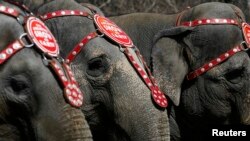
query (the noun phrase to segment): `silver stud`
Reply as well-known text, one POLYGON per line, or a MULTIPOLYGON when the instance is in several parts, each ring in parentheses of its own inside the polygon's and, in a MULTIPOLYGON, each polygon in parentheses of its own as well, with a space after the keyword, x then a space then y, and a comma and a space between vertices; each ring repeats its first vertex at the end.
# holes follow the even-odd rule
POLYGON ((56 13, 54 12, 53 11, 52 16, 56 16, 56 13))
POLYGON ((78 98, 81 100, 83 100, 83 96, 80 94, 79 93, 78 98))
POLYGON ((67 95, 71 95, 71 91, 68 89, 66 89, 66 93, 67 95))
POLYGON ((213 65, 213 63, 209 63, 209 67, 212 67, 213 65))
POLYGON ((235 48, 234 47, 233 52, 237 52, 237 49, 235 48))
POLYGON ((71 90, 73 88, 72 84, 69 84, 68 86, 71 90))
POLYGON ((77 80, 73 77, 70 78, 74 81, 75 81, 77 80))
POLYGON ((56 64, 53 66, 57 69, 59 69, 59 66, 56 64))
POLYGON ((201 68, 201 71, 204 72, 205 70, 205 68, 201 68))
POLYGON ((76 51, 73 51, 72 54, 75 55, 76 55, 76 51))
POLYGON ((77 86, 74 84, 72 85, 73 89, 77 89, 77 86))
POLYGON ((74 105, 78 105, 77 101, 75 100, 73 101, 74 105))
POLYGON ((63 81, 67 81, 67 78, 64 76, 61 77, 61 78, 63 81))
POLYGON ((225 23, 227 23, 227 20, 225 19, 222 21, 225 23))
POLYGON ((229 54, 227 53, 225 53, 225 57, 229 57, 229 54))
POLYGON ((247 33, 247 37, 250 37, 250 33, 247 33))
POLYGON ((147 78, 147 76, 145 75, 143 75, 143 78, 147 78))
POLYGON ((83 12, 80 12, 80 15, 83 15, 83 12))
POLYGON ((63 71, 61 70, 58 71, 59 75, 64 75, 63 71))
POLYGON ((159 99, 162 99, 162 96, 158 96, 159 99))
POLYGON ((216 59, 217 62, 221 62, 221 59, 219 58, 216 59))
POLYGON ((212 22, 208 19, 205 21, 208 23, 212 22))
POLYGON ((3 59, 1 60, 6 59, 6 54, 5 53, 1 53, 0 55, 0 59, 3 59))
POLYGON ((78 87, 77 89, 77 92, 80 93, 81 93, 81 91, 78 87))
POLYGON ((167 103, 167 101, 165 100, 162 102, 167 103))
POLYGON ((61 14, 64 15, 65 15, 65 11, 62 11, 61 14))
POLYGON ((231 20, 231 23, 235 23, 235 21, 233 20, 231 20))
POLYGON ((74 100, 72 96, 68 96, 69 101, 72 101, 70 102, 74 101, 74 100))
MULTIPOLYGON (((162 95, 162 96, 164 99, 166 98, 165 95, 162 95)), ((166 101, 167 100, 165 100, 165 101, 166 101)))
POLYGON ((10 8, 8 10, 9 13, 13 13, 14 11, 14 9, 10 8))
POLYGON ((218 23, 219 21, 219 19, 215 19, 215 22, 218 23))
POLYGON ((132 61, 133 64, 136 64, 136 61, 132 61))
POLYGON ((77 97, 77 95, 75 91, 73 91, 72 96, 77 97))
POLYGON ((20 49, 22 46, 20 44, 16 43, 14 44, 13 45, 13 49, 20 49))
POLYGON ((73 11, 71 11, 71 14, 74 15, 76 13, 73 11))
POLYGON ((91 36, 87 36, 87 39, 91 39, 91 36))
POLYGON ((46 19, 47 17, 47 15, 44 15, 43 18, 46 19))
POLYGON ((5 11, 6 9, 6 7, 4 6, 0 6, 0 11, 5 11))
POLYGON ((155 101, 160 104, 160 100, 155 101))
POLYGON ((85 44, 81 43, 78 45, 82 47, 82 46, 85 44))
POLYGON ((66 59, 66 63, 69 63, 71 61, 68 59, 66 59))
POLYGON ((152 83, 148 83, 148 86, 152 86, 152 83))
POLYGON ((71 67, 70 69, 69 65, 65 65, 68 70, 71 71, 71 67))
POLYGON ((69 70, 68 73, 72 76, 73 75, 72 71, 69 70))
POLYGON ((197 22, 200 24, 203 22, 200 20, 197 22))
POLYGON ((12 48, 8 48, 6 51, 6 53, 10 55, 11 54, 13 53, 13 49, 12 48))
POLYGON ((82 101, 80 101, 79 104, 79 106, 82 105, 82 101))

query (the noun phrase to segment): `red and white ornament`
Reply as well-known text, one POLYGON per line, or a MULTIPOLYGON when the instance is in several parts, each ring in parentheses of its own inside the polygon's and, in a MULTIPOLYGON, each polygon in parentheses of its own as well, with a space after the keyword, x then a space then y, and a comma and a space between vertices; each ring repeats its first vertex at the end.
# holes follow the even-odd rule
POLYGON ((133 43, 129 36, 120 28, 113 22, 107 18, 99 15, 97 14, 95 14, 94 17, 94 21, 100 32, 101 32, 107 36, 112 40, 121 45, 125 47, 132 47, 133 45, 133 43))
POLYGON ((39 49, 45 53, 46 53, 49 55, 54 56, 52 57, 58 56, 59 52, 59 47, 55 38, 53 35, 44 23, 39 19, 35 17, 29 17, 26 22, 26 26, 25 26, 28 33, 28 35, 32 41, 36 44, 39 49))
POLYGON ((58 76, 60 81, 64 87, 64 96, 68 103, 73 106, 76 107, 81 107, 83 103, 83 95, 79 87, 77 82, 76 81, 70 68, 66 63, 60 64, 57 61, 53 60, 50 63, 50 65, 55 72, 57 76, 58 76))

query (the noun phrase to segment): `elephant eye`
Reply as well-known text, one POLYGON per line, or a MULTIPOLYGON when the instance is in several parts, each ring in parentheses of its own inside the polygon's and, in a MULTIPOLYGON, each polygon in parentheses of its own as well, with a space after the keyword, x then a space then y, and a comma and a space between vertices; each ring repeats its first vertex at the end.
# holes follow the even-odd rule
POLYGON ((230 82, 235 84, 240 83, 244 74, 244 70, 242 69, 236 69, 234 70, 233 70, 226 74, 225 75, 226 80, 230 82))
POLYGON ((10 86, 15 93, 18 94, 19 94, 30 87, 29 83, 25 77, 19 75, 17 76, 16 76, 10 79, 10 86))
POLYGON ((91 60, 88 62, 87 73, 92 76, 95 77, 97 77, 105 73, 105 71, 106 73, 109 67, 109 63, 106 57, 105 56, 101 56, 96 58, 95 58, 91 60))

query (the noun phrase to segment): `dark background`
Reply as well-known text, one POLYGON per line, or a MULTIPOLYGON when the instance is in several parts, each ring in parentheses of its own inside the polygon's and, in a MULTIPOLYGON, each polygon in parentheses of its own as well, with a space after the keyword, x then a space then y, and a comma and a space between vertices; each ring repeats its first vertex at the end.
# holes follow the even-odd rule
POLYGON ((183 10, 184 9, 189 6, 194 6, 202 3, 215 1, 213 2, 219 2, 230 3, 235 5, 239 7, 244 13, 246 17, 248 23, 250 23, 250 0, 77 0, 75 1, 94 4, 94 5, 99 7, 104 12, 106 16, 112 16, 130 13, 139 12, 147 12, 162 13, 169 14, 176 13, 183 10))

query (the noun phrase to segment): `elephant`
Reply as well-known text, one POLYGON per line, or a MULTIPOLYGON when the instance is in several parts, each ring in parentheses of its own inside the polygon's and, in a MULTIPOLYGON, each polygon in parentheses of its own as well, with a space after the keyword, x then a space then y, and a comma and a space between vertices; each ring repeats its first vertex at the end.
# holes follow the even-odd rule
MULTIPOLYGON (((103 35, 99 35, 98 37, 89 41, 71 64, 72 67, 80 86, 80 88, 84 93, 84 97, 85 103, 82 108, 90 127, 94 140, 114 140, 139 141, 143 140, 148 141, 165 141, 169 140, 168 116, 164 108, 159 107, 153 100, 151 96, 151 91, 147 86, 134 68, 130 63, 125 55, 119 45, 103 35)), ((80 40, 91 32, 95 32, 96 30, 91 16, 87 17, 73 16, 67 16, 65 17, 59 17, 46 20, 45 23, 51 30, 58 42, 61 48, 60 53, 65 58, 66 56, 80 40)), ((73 10, 77 9, 92 14, 89 8, 84 7, 72 0, 71 1, 65 0, 41 1, 18 1, 24 4, 36 14, 41 16, 49 12, 68 9, 73 10)))
POLYGON ((79 140, 88 141, 92 141, 92 135, 84 115, 79 108, 72 107, 65 99, 63 95, 63 89, 57 77, 51 69, 51 68, 45 65, 44 55, 38 48, 38 44, 28 44, 33 42, 26 37, 26 31, 24 28, 23 20, 26 16, 26 13, 20 8, 11 4, 1 1, 0 4, 0 26, 1 30, 0 35, 0 97, 0 141, 51 141, 74 141, 79 140), (17 19, 18 12, 20 14, 17 19))
POLYGON ((174 111, 168 111, 174 118, 170 118, 170 131, 174 140, 201 140, 205 140, 205 134, 209 134, 205 128, 218 125, 229 125, 242 124, 249 125, 250 121, 250 108, 249 78, 250 68, 248 52, 246 51, 250 44, 244 42, 242 23, 246 20, 241 10, 234 5, 216 2, 202 4, 185 10, 183 12, 171 15, 158 14, 138 13, 114 17, 110 18, 118 25, 125 30, 145 56, 147 61, 151 65, 151 69, 162 90, 166 93, 176 106, 173 107, 174 111), (214 18, 219 18, 213 22, 223 19, 224 24, 207 24, 214 18), (190 26, 194 21, 203 23, 206 18, 205 25, 190 26), (189 80, 190 76, 196 74, 198 68, 202 74, 189 80), (229 57, 228 51, 233 49, 237 53, 229 57), (220 57, 224 55, 226 58, 223 62, 220 57), (213 62, 220 63, 214 67, 213 62), (238 23, 236 26, 230 22, 238 23), (202 67, 206 66, 209 70, 202 67))

